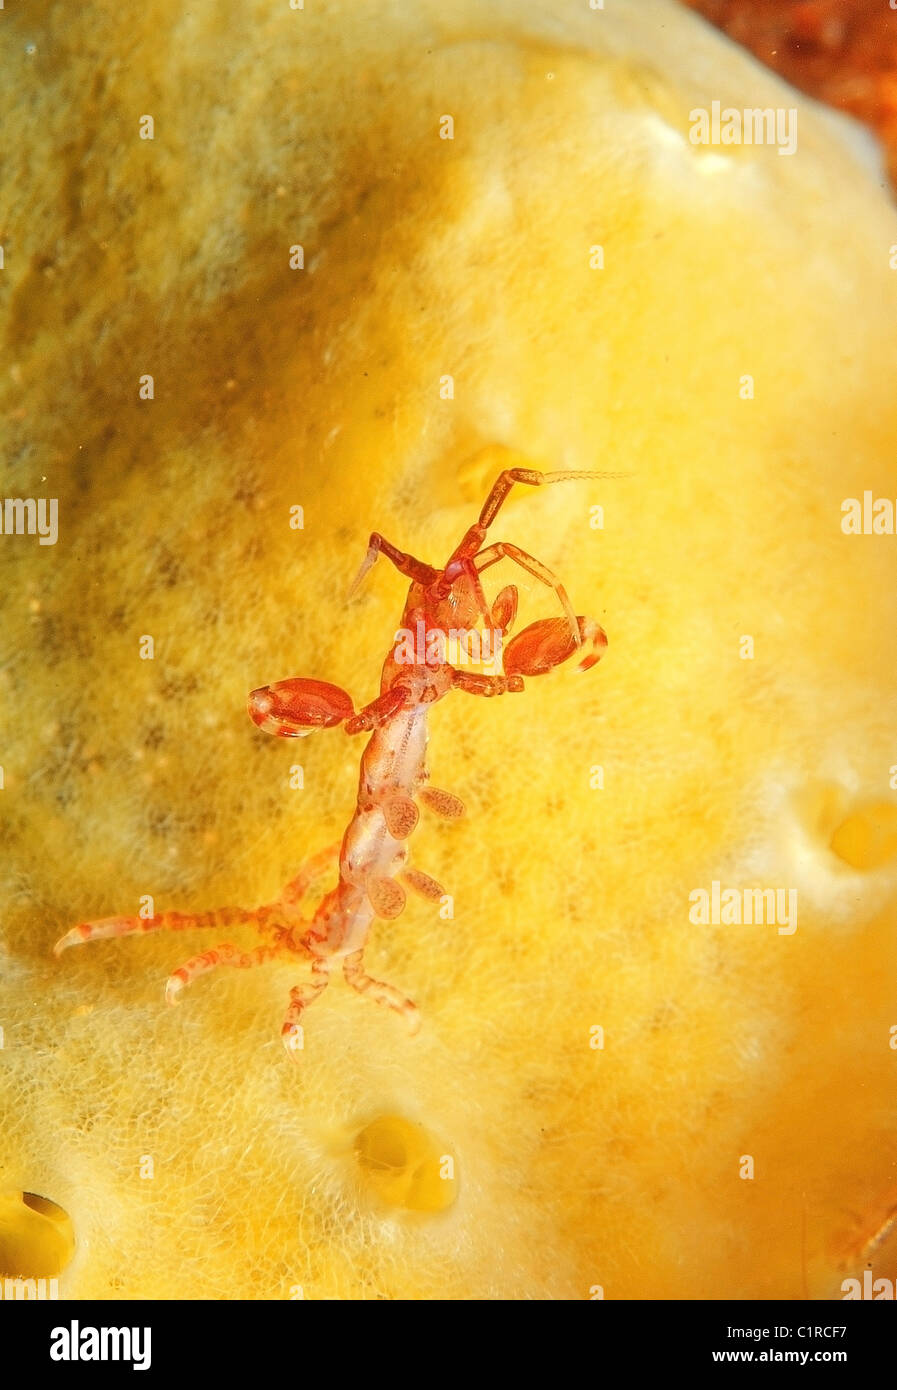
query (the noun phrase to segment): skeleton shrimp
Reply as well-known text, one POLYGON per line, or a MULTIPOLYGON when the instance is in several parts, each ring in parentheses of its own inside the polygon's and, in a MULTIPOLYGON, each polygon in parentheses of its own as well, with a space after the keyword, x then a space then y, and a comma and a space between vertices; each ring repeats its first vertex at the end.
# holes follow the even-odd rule
POLYGON ((374 919, 396 919, 405 907, 407 888, 434 902, 444 897, 440 884, 408 863, 408 842, 419 820, 419 803, 449 820, 463 814, 463 803, 449 792, 429 786, 425 761, 428 708, 451 691, 487 698, 523 692, 525 678, 546 674, 576 655, 583 672, 599 661, 607 646, 607 637, 596 621, 576 615, 563 585, 543 563, 510 541, 485 544, 487 532, 516 482, 534 487, 576 479, 616 477, 620 474, 511 468, 500 472, 478 516, 440 570, 400 550, 375 532, 350 595, 382 554, 411 582, 402 617, 402 628, 443 638, 460 627, 475 631, 480 621, 504 638, 513 626, 518 606, 518 588, 507 584, 489 605, 480 580, 484 570, 507 558, 554 592, 563 616, 533 621, 504 646, 501 674, 488 675, 448 665, 440 641, 401 659, 395 646, 384 660, 378 697, 356 712, 350 695, 338 686, 312 678, 291 678, 253 691, 248 698, 248 715, 261 730, 287 739, 343 724, 348 734, 371 734, 362 755, 356 807, 342 840, 309 858, 275 901, 257 908, 226 907, 191 915, 172 911, 148 917, 116 916, 76 924, 54 947, 55 954, 88 941, 154 931, 254 925, 263 943, 247 951, 226 942, 190 958, 166 982, 166 1000, 173 1004, 186 985, 219 966, 245 967, 289 956, 306 959, 310 966, 308 979, 292 988, 282 1035, 291 1056, 302 1043, 301 1017, 326 988, 334 961, 341 960, 346 981, 355 990, 402 1015, 413 1033, 420 1023, 417 1006, 392 985, 372 978, 363 968, 363 950, 374 919), (310 920, 301 915, 302 902, 321 871, 338 858, 338 883, 319 902, 310 920))

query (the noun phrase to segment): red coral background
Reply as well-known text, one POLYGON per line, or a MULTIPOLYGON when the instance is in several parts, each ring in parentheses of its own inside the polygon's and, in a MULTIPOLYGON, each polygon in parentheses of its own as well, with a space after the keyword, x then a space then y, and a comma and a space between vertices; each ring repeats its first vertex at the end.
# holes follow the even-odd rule
POLYGON ((897 188, 897 12, 887 0, 684 0, 692 7, 799 89, 862 120, 876 132, 884 145, 892 184, 897 188))

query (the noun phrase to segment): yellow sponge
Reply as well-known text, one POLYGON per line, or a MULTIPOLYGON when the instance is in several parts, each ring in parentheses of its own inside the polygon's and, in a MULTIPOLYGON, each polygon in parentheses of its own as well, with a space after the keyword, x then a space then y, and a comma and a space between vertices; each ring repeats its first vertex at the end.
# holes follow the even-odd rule
MULTIPOLYGON (((70 1298, 591 1298, 838 1297, 842 1279, 866 1267, 894 1276, 897 897, 894 535, 844 534, 844 500, 895 496, 896 211, 848 126, 797 95, 689 13, 659 0, 617 0, 603 10, 531 0, 244 4, 226 25, 212 0, 88 0, 76 10, 7 11, 2 109, 9 195, 3 237, 4 497, 58 499, 58 542, 1 535, 4 877, 0 907, 0 1193, 36 1193, 69 1215, 76 1245, 59 1287, 70 1298), (581 677, 560 669, 509 699, 448 698, 431 711, 431 778, 464 800, 469 816, 453 825, 423 816, 411 862, 446 885, 454 915, 417 903, 373 932, 366 965, 417 1001, 424 1025, 413 1040, 389 1013, 336 984, 307 1014, 303 1049, 291 1060, 277 1036, 297 967, 217 972, 165 1008, 164 979, 210 936, 169 933, 49 954, 62 932, 91 916, 270 902, 308 853, 339 837, 352 809, 361 744, 334 728, 296 746, 261 735, 244 712, 249 690, 293 675, 329 680, 370 701, 402 610, 404 581, 381 564, 352 608, 343 599, 373 529, 432 563, 444 563, 505 460, 551 469, 611 469, 628 477, 513 494, 493 531, 547 563, 610 641, 601 665, 581 677), (713 106, 796 109, 798 146, 695 144, 693 113, 713 106)), ((552 592, 505 563, 488 574, 488 593, 521 582, 521 624, 556 613, 552 592)), ((6 1262, 34 1275, 62 1264, 23 1223, 6 1262)))

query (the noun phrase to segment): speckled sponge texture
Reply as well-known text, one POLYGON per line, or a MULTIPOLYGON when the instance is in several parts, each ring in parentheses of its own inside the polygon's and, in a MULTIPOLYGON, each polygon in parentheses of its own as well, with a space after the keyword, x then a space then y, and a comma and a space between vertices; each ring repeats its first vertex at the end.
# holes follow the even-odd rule
MULTIPOLYGON (((867 1266, 896 1275, 897 874, 896 536, 844 531, 845 499, 897 499, 897 215, 873 160, 844 122, 795 93, 689 12, 655 0, 606 6, 515 3, 243 3, 226 16, 209 0, 92 0, 3 12, 2 370, 4 498, 58 499, 58 541, 1 535, 3 841, 0 916, 0 1191, 26 1274, 33 1192, 69 1215, 75 1244, 56 1259, 63 1297, 436 1299, 840 1297, 841 1280, 867 1266), (611 469, 631 476, 512 495, 493 533, 539 555, 609 635, 607 656, 586 676, 559 670, 510 699, 446 698, 430 716, 432 781, 464 799, 469 815, 452 825, 423 815, 411 859, 454 896, 453 918, 420 901, 373 930, 366 962, 419 1003, 420 1034, 337 981, 309 1012, 299 1061, 283 1050, 278 1030, 301 965, 215 972, 166 1008, 165 977, 212 939, 197 931, 91 944, 54 960, 51 945, 75 922, 155 904, 158 911, 270 902, 308 854, 340 836, 354 804, 361 741, 333 728, 299 744, 266 737, 245 716, 248 691, 288 676, 320 677, 370 701, 402 610, 406 583, 382 561, 353 607, 344 598, 373 528, 434 564, 445 561, 505 459, 542 469, 611 469), (693 144, 691 112, 714 103, 797 110, 797 147, 693 144), (712 904, 718 892, 778 891, 783 918, 738 924, 712 904)), ((525 621, 554 614, 552 593, 506 563, 486 575, 489 595, 518 578, 525 621)), ((31 1274, 54 1263, 35 1234, 31 1274)))

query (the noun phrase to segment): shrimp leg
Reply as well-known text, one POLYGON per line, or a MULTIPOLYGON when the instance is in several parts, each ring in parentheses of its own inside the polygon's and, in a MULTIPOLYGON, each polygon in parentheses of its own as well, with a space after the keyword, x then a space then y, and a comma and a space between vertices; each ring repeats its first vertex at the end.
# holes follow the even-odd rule
POLYGON ((302 1044, 302 1031, 300 1021, 304 1012, 325 990, 329 982, 329 961, 325 958, 317 956, 312 959, 311 980, 293 987, 290 992, 290 1004, 282 1028, 282 1040, 291 1058, 297 1061, 296 1051, 302 1044))
POLYGON ((306 859, 297 875, 284 889, 275 902, 255 908, 227 906, 195 914, 170 911, 145 918, 137 916, 115 916, 79 923, 68 931, 54 946, 54 954, 58 957, 68 948, 91 941, 163 930, 179 931, 229 927, 242 925, 254 927, 261 932, 274 930, 276 936, 281 937, 297 925, 294 909, 300 902, 316 877, 337 856, 340 842, 336 841, 306 859))
POLYGON ((479 573, 504 558, 510 559, 555 592, 566 617, 576 645, 582 645, 576 615, 571 602, 563 585, 546 565, 515 544, 507 542, 495 542, 479 552, 475 559, 476 568, 479 573))
POLYGON ((255 925, 261 930, 274 926, 289 926, 281 916, 282 909, 279 902, 254 909, 228 906, 197 914, 168 912, 145 918, 137 916, 115 916, 78 923, 54 945, 54 955, 59 956, 68 948, 91 941, 161 930, 186 930, 227 927, 237 925, 255 925))
POLYGON ((462 671, 452 667, 452 687, 465 693, 489 697, 510 693, 518 693, 524 691, 524 683, 521 675, 498 676, 462 671))
POLYGON ((349 590, 348 599, 352 600, 366 576, 376 562, 379 554, 385 555, 402 574, 416 582, 426 585, 431 584, 438 574, 437 570, 424 562, 400 550, 389 542, 379 533, 371 533, 367 552, 358 573, 349 590))
POLYGON ((248 968, 274 959, 285 953, 279 945, 258 947, 248 952, 241 951, 230 943, 224 943, 208 951, 190 958, 184 965, 173 971, 166 984, 165 997, 168 1004, 175 1004, 182 990, 196 978, 222 965, 228 965, 239 968, 248 968))
POLYGON ((376 1002, 392 1009, 402 1015, 406 1022, 410 1033, 416 1033, 420 1025, 420 1016, 416 1005, 393 986, 373 978, 363 971, 363 951, 357 951, 345 957, 343 963, 344 975, 348 984, 359 993, 366 994, 376 1002))

